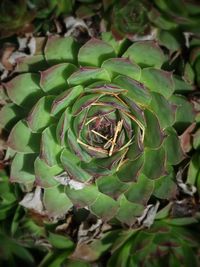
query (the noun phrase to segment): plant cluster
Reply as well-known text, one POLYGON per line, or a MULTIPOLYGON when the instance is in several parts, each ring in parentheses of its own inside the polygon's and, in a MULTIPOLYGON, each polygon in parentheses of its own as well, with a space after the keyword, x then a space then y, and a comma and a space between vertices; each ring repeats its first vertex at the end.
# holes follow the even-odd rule
POLYGON ((44 21, 69 14, 88 21, 99 22, 97 36, 85 41, 77 36, 68 36, 52 35, 43 38, 33 37, 37 46, 30 55, 16 59, 16 64, 0 85, 0 121, 1 127, 0 162, 0 265, 19 266, 25 263, 31 266, 47 267, 91 267, 98 266, 143 267, 176 266, 187 267, 200 265, 199 237, 198 237, 200 214, 199 202, 200 186, 200 127, 200 102, 199 98, 200 72, 200 33, 198 28, 200 7, 196 1, 178 0, 171 3, 165 0, 157 1, 105 1, 86 0, 72 1, 22 1, 17 3, 11 2, 9 10, 5 0, 0 4, 7 15, 1 18, 0 32, 4 38, 23 31, 24 24, 33 25, 40 30, 44 21), (12 24, 11 14, 14 18, 12 24))

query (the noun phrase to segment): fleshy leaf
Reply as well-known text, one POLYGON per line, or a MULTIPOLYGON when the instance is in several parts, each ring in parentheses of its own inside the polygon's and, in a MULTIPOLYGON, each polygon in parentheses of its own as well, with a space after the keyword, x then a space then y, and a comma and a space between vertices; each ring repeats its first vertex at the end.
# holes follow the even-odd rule
POLYGON ((16 104, 21 106, 24 107, 30 108, 35 102, 35 101, 45 94, 43 92, 40 88, 39 85, 39 74, 36 74, 27 73, 19 75, 18 75, 5 85, 9 98, 16 104))
POLYGON ((178 93, 184 93, 189 92, 194 90, 194 87, 190 84, 185 81, 179 77, 175 75, 174 74, 173 78, 175 86, 175 92, 178 93))
POLYGON ((77 141, 77 137, 76 137, 71 129, 69 129, 68 132, 68 144, 70 148, 75 154, 77 156, 83 161, 88 163, 89 162, 91 161, 91 156, 86 152, 85 152, 77 141))
POLYGON ((32 55, 34 56, 26 57, 28 56, 21 57, 16 59, 17 65, 15 70, 20 73, 27 72, 37 72, 39 70, 44 70, 49 67, 48 66, 47 62, 44 60, 44 56, 42 55, 32 55))
POLYGON ((49 235, 48 240, 50 243, 54 248, 62 250, 62 249, 66 250, 70 249, 74 247, 74 243, 71 241, 69 237, 64 236, 56 234, 50 232, 49 235))
POLYGON ((96 199, 90 206, 90 210, 98 217, 102 218, 102 219, 107 221, 114 217, 119 207, 117 202, 110 197, 101 193, 99 193, 96 199))
POLYGON ((47 43, 45 47, 45 57, 49 64, 57 64, 62 62, 75 63, 77 62, 77 55, 76 57, 79 48, 77 43, 74 41, 72 37, 66 37, 68 38, 51 36, 51 37, 48 38, 47 43))
POLYGON ((56 135, 56 131, 55 126, 51 126, 47 128, 42 132, 41 146, 39 147, 41 148, 40 152, 40 156, 49 166, 53 166, 57 164, 59 160, 58 158, 61 151, 61 147, 59 145, 57 141, 56 135))
MULTIPOLYGON (((174 52, 180 49, 181 49, 180 42, 180 40, 178 40, 178 33, 176 37, 176 33, 172 33, 168 31, 161 30, 159 31, 158 32, 158 36, 159 44, 166 47, 168 49, 172 51, 170 52, 174 52)), ((183 41, 182 39, 181 41, 183 41)))
POLYGON ((161 148, 157 149, 146 149, 145 152, 145 161, 143 169, 143 171, 142 171, 148 178, 152 179, 156 179, 166 174, 165 168, 166 162, 166 155, 165 151, 162 146, 161 148))
POLYGON ((190 185, 194 185, 196 183, 197 177, 198 179, 198 184, 197 182, 199 192, 200 190, 200 177, 199 173, 200 159, 200 154, 198 153, 197 153, 193 155, 190 161, 189 167, 188 170, 187 179, 187 183, 192 184, 190 185))
POLYGON ((43 188, 47 188, 56 186, 59 183, 55 180, 54 176, 58 174, 63 170, 58 166, 56 165, 52 167, 48 166, 45 162, 38 157, 35 161, 34 165, 36 178, 36 181, 35 181, 37 185, 43 188))
POLYGON ((200 147, 200 128, 198 129, 197 130, 194 134, 193 137, 193 145, 194 149, 199 149, 200 147))
POLYGON ((105 176, 101 177, 96 181, 99 191, 103 193, 113 197, 115 198, 119 196, 122 193, 128 189, 128 184, 122 183, 116 175, 111 175, 113 176, 105 176))
POLYGON ((77 99, 78 96, 82 93, 83 89, 84 88, 80 85, 79 85, 65 91, 55 98, 54 103, 53 101, 52 109, 51 111, 54 115, 67 108, 73 101, 77 99))
POLYGON ((99 99, 101 95, 97 94, 88 94, 90 95, 85 95, 78 99, 77 99, 75 103, 73 104, 72 111, 73 116, 77 116, 79 114, 85 109, 89 107, 90 107, 91 104, 95 103, 99 99))
POLYGON ((109 58, 115 57, 116 55, 113 48, 110 45, 103 41, 94 38, 90 40, 80 48, 78 55, 78 60, 80 65, 83 66, 93 66, 98 67, 96 66, 101 66, 102 62, 109 58))
POLYGON ((58 218, 62 218, 69 210, 72 206, 72 203, 63 191, 63 186, 59 186, 51 188, 45 189, 44 188, 44 193, 43 200, 44 206, 47 211, 49 217, 58 218))
POLYGON ((116 85, 116 84, 101 82, 96 82, 92 84, 85 88, 84 87, 84 92, 97 93, 98 93, 112 94, 110 95, 115 94, 125 93, 127 90, 116 85))
POLYGON ((26 122, 21 120, 13 127, 10 134, 8 138, 8 142, 7 142, 9 147, 18 152, 25 153, 32 153, 39 152, 40 138, 40 134, 32 133, 30 129, 27 125, 26 122))
POLYGON ((19 107, 14 104, 10 103, 1 108, 0 113, 0 124, 6 129, 10 131, 13 126, 17 123, 17 121, 25 116, 25 111, 19 107))
POLYGON ((158 45, 155 42, 151 41, 139 41, 137 42, 136 42, 128 48, 126 52, 124 53, 123 57, 127 57, 134 62, 143 67, 161 67, 162 65, 165 61, 165 57, 162 51, 158 45))
POLYGON ((170 99, 171 102, 177 105, 176 117, 175 124, 177 127, 179 131, 181 131, 183 130, 193 122, 194 122, 195 114, 192 106, 190 102, 188 102, 186 98, 184 96, 178 95, 173 95, 170 99))
POLYGON ((142 70, 141 80, 151 91, 159 93, 168 99, 173 93, 174 91, 174 84, 171 71, 169 72, 162 70, 154 68, 146 68, 142 70))
POLYGON ((83 85, 87 85, 93 83, 97 81, 106 81, 110 82, 110 77, 108 73, 105 69, 100 68, 88 67, 83 67, 85 68, 80 68, 79 70, 75 72, 68 78, 68 82, 70 86, 73 86, 81 84, 83 85))
POLYGON ((125 76, 120 75, 116 77, 113 82, 120 86, 128 91, 126 95, 128 97, 133 101, 142 106, 148 106, 151 100, 151 96, 149 90, 141 83, 137 81, 132 79, 125 76))
POLYGON ((25 154, 17 153, 14 158, 12 162, 11 168, 10 181, 13 182, 21 183, 27 185, 31 185, 34 183, 35 179, 34 169, 33 167, 36 156, 36 154, 25 154))
POLYGON ((177 106, 168 101, 160 94, 153 92, 152 93, 152 99, 150 105, 151 109, 154 111, 158 118, 162 129, 166 128, 173 125, 175 121, 175 114, 177 106))
POLYGON ((124 195, 122 195, 118 201, 120 206, 118 211, 116 215, 116 217, 119 221, 128 225, 131 226, 136 222, 137 218, 137 217, 141 216, 144 210, 144 206, 139 204, 128 201, 124 195))
POLYGON ((93 177, 89 174, 83 169, 79 166, 80 159, 77 157, 72 153, 68 150, 66 149, 62 151, 61 158, 61 162, 64 168, 68 175, 71 179, 77 180, 81 182, 85 182, 91 179, 93 177))
POLYGON ((66 193, 69 198, 70 198, 74 205, 81 208, 92 204, 96 199, 100 193, 99 193, 97 189, 94 185, 89 185, 91 186, 83 187, 85 188, 79 190, 71 189, 70 187, 66 187, 66 193))
POLYGON ((68 63, 63 63, 51 67, 46 70, 41 72, 40 85, 44 92, 50 94, 56 94, 63 91, 64 90, 68 87, 67 83, 67 79, 76 69, 77 68, 73 65, 68 63))
POLYGON ((35 132, 39 132, 41 131, 46 127, 53 123, 54 118, 50 115, 51 107, 52 101, 53 103, 54 97, 52 96, 44 96, 46 97, 42 97, 34 106, 28 116, 27 121, 28 125, 34 133, 35 132))
POLYGON ((164 141, 164 145, 167 156, 167 162, 173 165, 176 165, 182 161, 184 157, 184 155, 180 145, 180 141, 176 132, 173 128, 167 128, 165 132, 166 132, 167 136, 165 140, 164 141))
POLYGON ((130 186, 129 190, 125 193, 127 200, 133 203, 137 203, 139 204, 146 205, 154 189, 154 181, 149 179, 143 174, 141 174, 138 178, 136 183, 134 183, 130 186))
POLYGON ((136 64, 132 62, 128 59, 124 58, 112 58, 103 62, 102 66, 101 67, 107 70, 110 75, 112 78, 112 79, 118 75, 122 75, 127 76, 133 79, 139 80, 141 75, 141 68, 136 64))
POLYGON ((131 182, 136 181, 139 174, 140 174, 140 170, 142 169, 144 162, 144 156, 143 154, 139 156, 139 157, 132 161, 130 160, 126 162, 122 165, 117 173, 117 175, 121 181, 126 182, 131 182), (128 172, 126 171, 129 170, 128 172))
POLYGON ((147 109, 144 112, 146 120, 146 123, 147 125, 145 129, 145 134, 144 141, 145 147, 156 148, 160 147, 162 143, 164 138, 164 134, 160 127, 158 118, 152 112, 147 109))
MULTIPOLYGON (((121 40, 116 40, 112 33, 110 32, 102 32, 101 34, 102 40, 111 45, 115 51, 115 52, 118 56, 122 56, 121 55, 125 49, 126 49, 128 44, 129 44, 129 41, 125 38, 121 40)), ((104 0, 103 2, 104 8, 106 4, 109 3, 109 5, 112 4, 112 0, 107 1, 107 0, 106 1, 104 0)))
POLYGON ((177 187, 175 182, 174 181, 174 175, 172 171, 171 172, 169 175, 161 177, 160 178, 155 180, 155 186, 154 190, 153 195, 157 197, 158 198, 163 199, 167 200, 166 199, 170 200, 175 198, 177 187))
POLYGON ((67 108, 63 113, 60 118, 57 125, 56 132, 57 139, 58 143, 62 146, 65 146, 67 143, 67 130, 69 129, 72 116, 69 110, 69 108, 67 108))

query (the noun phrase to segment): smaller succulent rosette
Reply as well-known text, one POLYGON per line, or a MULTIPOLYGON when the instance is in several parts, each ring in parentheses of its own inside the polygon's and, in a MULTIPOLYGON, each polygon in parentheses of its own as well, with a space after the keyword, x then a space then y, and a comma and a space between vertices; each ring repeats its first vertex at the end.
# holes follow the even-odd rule
POLYGON ((154 41, 144 42, 136 42, 126 48, 126 41, 118 42, 112 40, 108 42, 97 39, 91 39, 81 47, 72 38, 48 37, 43 53, 21 60, 18 66, 18 74, 4 85, 11 102, 3 107, 0 114, 1 122, 10 132, 8 139, 8 146, 15 154, 12 162, 10 180, 19 183, 29 190, 35 186, 46 213, 51 217, 59 217, 66 213, 72 206, 79 207, 87 207, 92 213, 105 220, 116 218, 121 222, 129 225, 133 225, 137 217, 142 214, 149 200, 153 196, 160 199, 169 199, 174 196, 176 188, 173 178, 173 166, 179 163, 184 157, 174 125, 188 125, 193 119, 192 108, 183 96, 174 95, 180 82, 186 83, 179 78, 179 83, 172 73, 160 69, 167 60, 160 47, 154 41), (188 115, 185 120, 179 115, 186 106, 188 115))
POLYGON ((148 17, 148 10, 151 6, 145 1, 141 1, 135 0, 137 1, 130 0, 132 1, 124 1, 118 2, 117 0, 113 7, 112 15, 111 28, 113 33, 117 39, 122 38, 125 36, 129 37, 131 39, 132 36, 139 35, 141 36, 149 33, 150 31, 150 23, 148 17))

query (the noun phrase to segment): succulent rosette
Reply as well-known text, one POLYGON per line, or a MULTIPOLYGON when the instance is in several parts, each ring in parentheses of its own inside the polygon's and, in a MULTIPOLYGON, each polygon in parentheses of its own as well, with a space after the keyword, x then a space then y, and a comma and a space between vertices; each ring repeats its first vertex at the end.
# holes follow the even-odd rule
POLYGON ((117 0, 113 7, 112 16, 111 29, 116 38, 123 38, 123 36, 127 36, 131 39, 132 34, 133 35, 142 35, 146 34, 150 32, 150 25, 147 13, 148 8, 150 8, 149 4, 144 1, 134 1, 130 0, 132 1, 124 1, 118 2, 117 0))
POLYGON ((135 42, 127 48, 125 41, 119 43, 112 40, 108 42, 97 39, 91 39, 81 47, 72 38, 48 37, 43 53, 22 60, 18 66, 18 72, 12 80, 4 84, 5 88, 10 99, 10 103, 3 107, 0 114, 1 122, 10 133, 8 139, 8 146, 15 154, 12 162, 10 180, 19 183, 29 192, 36 186, 36 193, 28 193, 29 197, 36 200, 38 196, 42 202, 40 209, 51 217, 60 217, 67 213, 71 207, 86 207, 95 215, 105 220, 114 218, 123 223, 133 225, 137 217, 141 216, 150 198, 169 199, 175 194, 176 186, 173 180, 173 165, 178 164, 184 158, 176 131, 172 126, 183 122, 180 113, 183 107, 187 107, 187 112, 191 115, 187 121, 183 121, 184 125, 191 122, 193 118, 192 110, 190 105, 183 96, 174 95, 178 85, 177 78, 173 77, 172 73, 161 69, 167 58, 155 42, 135 42))
POLYGON ((181 227, 178 225, 171 225, 162 220, 155 222, 151 229, 145 229, 138 232, 134 230, 121 233, 111 249, 112 253, 107 265, 109 267, 116 266, 121 264, 121 266, 151 266, 182 266, 187 267, 191 266, 191 261, 193 266, 197 267, 200 263, 199 258, 199 242, 198 238, 192 230, 185 227, 181 227))

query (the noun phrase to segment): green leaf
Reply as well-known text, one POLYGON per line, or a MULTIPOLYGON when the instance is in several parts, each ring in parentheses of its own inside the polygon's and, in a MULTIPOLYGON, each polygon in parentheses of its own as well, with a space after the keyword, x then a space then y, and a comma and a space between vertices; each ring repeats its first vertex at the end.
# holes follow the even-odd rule
POLYGON ((137 81, 132 79, 125 76, 119 75, 112 81, 116 84, 127 90, 127 92, 125 95, 131 99, 133 101, 142 106, 148 106, 151 100, 151 96, 149 91, 144 85, 137 81))
POLYGON ((62 37, 52 36, 48 38, 47 43, 45 47, 45 57, 49 64, 56 64, 64 62, 71 63, 76 63, 77 61, 77 55, 76 57, 79 48, 77 43, 74 41, 72 37, 62 37))
POLYGON ((74 243, 66 236, 64 236, 56 234, 50 232, 49 235, 48 240, 52 246, 56 248, 57 249, 71 250, 74 246, 74 243))
POLYGON ((10 134, 8 138, 8 142, 7 143, 9 147, 18 152, 25 153, 32 153, 39 152, 40 140, 40 134, 34 133, 32 133, 30 128, 28 127, 26 122, 21 120, 13 127, 10 134))
POLYGON ((153 192, 154 188, 154 181, 149 179, 143 174, 141 174, 138 178, 136 183, 132 183, 132 184, 128 190, 125 194, 127 200, 133 203, 141 204, 142 205, 146 205, 153 192))
POLYGON ((99 81, 101 82, 96 82, 91 84, 88 86, 84 88, 84 92, 89 93, 87 92, 92 93, 113 94, 118 93, 118 94, 127 92, 125 91, 127 90, 120 87, 115 84, 111 83, 107 83, 104 81, 105 82, 99 81))
POLYGON ((165 140, 164 141, 164 145, 167 156, 167 162, 168 162, 173 165, 176 165, 181 162, 184 158, 184 154, 181 147, 180 142, 180 141, 176 132, 173 128, 167 128, 165 132, 166 132, 167 136, 165 140))
POLYGON ((143 82, 151 91, 156 92, 162 95, 166 98, 168 99, 173 93, 174 91, 174 84, 171 71, 169 72, 162 70, 154 68, 146 68, 142 70, 141 80, 142 84, 143 82))
POLYGON ((178 226, 190 225, 196 223, 198 223, 198 220, 192 217, 187 217, 183 218, 174 218, 166 219, 163 221, 171 225, 178 226))
POLYGON ((131 239, 127 241, 119 250, 115 251, 109 259, 107 266, 108 267, 113 267, 118 266, 123 267, 137 267, 135 266, 129 266, 128 263, 128 262, 130 258, 131 253, 132 245, 133 240, 131 239))
POLYGON ((52 167, 48 166, 45 162, 38 157, 37 158, 34 163, 34 166, 36 178, 35 184, 43 188, 47 188, 52 187, 58 185, 58 181, 56 181, 54 177, 64 170, 63 169, 56 165, 52 167))
POLYGON ((175 34, 176 33, 172 33, 168 31, 163 30, 159 30, 161 31, 158 31, 158 39, 160 44, 164 46, 168 49, 172 51, 170 52, 174 52, 180 49, 181 49, 180 42, 180 41, 175 34))
POLYGON ((58 143, 62 146, 67 146, 67 130, 69 129, 72 116, 70 112, 68 107, 63 113, 60 118, 57 125, 56 132, 57 139, 58 143))
MULTIPOLYGON (((190 162, 187 175, 187 183, 192 184, 190 185, 195 185, 197 177, 200 177, 199 172, 200 174, 200 167, 199 169, 200 163, 200 155, 198 152, 194 154, 191 159, 190 162)), ((199 191, 200 191, 200 179, 198 183, 197 183, 199 191)))
POLYGON ((199 149, 200 147, 200 128, 198 129, 197 129, 193 136, 193 145, 194 149, 199 149))
POLYGON ((144 164, 144 156, 142 153, 140 156, 133 160, 130 160, 126 162, 122 165, 117 173, 117 175, 122 182, 132 182, 137 180, 138 175, 139 175, 142 168, 144 164), (129 170, 128 172, 126 171, 129 170))
POLYGON ((163 208, 157 212, 155 219, 157 220, 161 220, 169 216, 171 209, 173 203, 171 202, 168 204, 163 208))
POLYGON ((97 188, 93 185, 88 185, 90 186, 87 186, 82 189, 76 190, 69 187, 66 187, 66 192, 67 196, 68 196, 75 206, 80 207, 80 208, 83 207, 90 205, 95 201, 100 193, 97 188))
POLYGON ((41 76, 40 83, 41 88, 43 89, 45 93, 52 94, 58 94, 58 93, 63 91, 64 88, 64 90, 68 87, 67 83, 67 79, 77 68, 72 64, 67 63, 63 63, 61 64, 55 65, 51 67, 46 70, 41 72, 41 76))
POLYGON ((59 155, 61 151, 61 147, 59 145, 57 141, 56 133, 56 129, 54 125, 45 129, 42 133, 40 156, 46 163, 47 165, 52 166, 57 165, 57 164, 59 161, 59 155))
POLYGON ((144 142, 145 147, 154 148, 158 148, 161 146, 164 139, 164 134, 160 127, 159 121, 155 114, 148 110, 148 109, 144 110, 144 112, 147 126, 146 124, 144 142))
POLYGON ((83 182, 85 182, 91 179, 92 177, 92 176, 79 166, 80 159, 68 150, 66 149, 64 149, 61 155, 61 162, 65 170, 70 178, 73 179, 83 182))
POLYGON ((28 116, 27 121, 28 125, 34 133, 35 132, 41 132, 41 131, 52 123, 54 119, 51 115, 50 113, 51 109, 51 105, 54 99, 54 97, 52 96, 47 96, 40 98, 40 99, 34 106, 28 116))
POLYGON ((195 116, 193 108, 191 104, 184 96, 178 95, 172 95, 170 99, 171 102, 177 105, 176 118, 175 122, 177 123, 175 124, 176 128, 178 128, 179 131, 182 131, 194 121, 195 116))
POLYGON ((167 100, 162 95, 158 93, 152 92, 152 97, 150 105, 150 107, 155 113, 158 118, 162 129, 166 128, 173 125, 175 121, 175 114, 177 106, 174 104, 173 104, 167 100))
POLYGON ((25 110, 22 109, 18 106, 14 104, 10 103, 7 104, 1 108, 0 113, 0 123, 6 130, 10 131, 15 124, 16 124, 18 120, 25 117, 25 110))
POLYGON ((155 196, 158 198, 162 199, 166 199, 170 200, 174 198, 176 194, 177 190, 177 187, 174 181, 174 174, 172 170, 168 175, 161 177, 160 178, 155 180, 155 186, 153 194, 155 196))
POLYGON ((107 70, 109 74, 112 79, 121 74, 122 75, 127 76, 131 78, 136 80, 140 80, 141 73, 141 69, 137 64, 133 63, 128 59, 124 58, 112 58, 103 62, 103 63, 101 67, 107 70))
POLYGON ((161 148, 157 149, 146 149, 145 152, 145 161, 144 166, 142 171, 148 178, 152 179, 156 179, 166 174, 165 168, 166 160, 166 155, 165 151, 162 146, 161 148))
POLYGON ((78 115, 85 109, 90 107, 91 105, 92 104, 98 101, 98 99, 102 96, 98 94, 88 94, 90 95, 85 95, 80 98, 76 100, 72 107, 72 112, 73 116, 77 116, 78 115))
POLYGON ((17 59, 17 65, 15 70, 19 73, 30 72, 37 72, 39 70, 44 70, 49 67, 48 66, 47 62, 44 60, 44 56, 42 55, 32 55, 30 58, 29 56, 27 57, 25 56, 17 59))
POLYGON ((27 74, 21 74, 12 79, 11 81, 6 84, 5 85, 9 98, 16 104, 20 106, 30 108, 38 99, 44 95, 43 91, 40 89, 39 84, 39 74, 25 73, 27 74))
POLYGON ((17 153, 14 158, 12 162, 11 169, 10 179, 12 182, 16 182, 24 184, 33 184, 35 180, 34 167, 33 169, 35 159, 36 159, 37 154, 25 154, 17 153))
POLYGON ((70 253, 71 255, 71 251, 66 251, 62 252, 58 251, 54 252, 51 251, 47 253, 40 263, 38 267, 60 267, 67 262, 69 255, 70 253))
POLYGON ((104 62, 106 59, 111 58, 116 56, 116 55, 113 48, 107 43, 98 39, 92 38, 85 44, 80 48, 78 55, 78 61, 81 66, 91 66, 100 67, 103 61, 104 62))
POLYGON ((73 150, 75 154, 79 157, 81 161, 87 162, 87 163, 91 161, 92 158, 91 157, 87 152, 83 149, 82 148, 77 141, 77 137, 76 137, 71 129, 69 129, 68 132, 68 144, 72 152, 73 150))
POLYGON ((65 91, 56 97, 52 105, 52 109, 51 111, 53 115, 57 114, 65 109, 74 102, 83 91, 83 87, 80 85, 78 85, 65 91))
POLYGON ((108 73, 105 69, 92 67, 85 67, 81 68, 72 74, 68 79, 68 82, 70 86, 83 85, 88 85, 97 81, 106 81, 110 82, 111 80, 111 79, 108 73))
POLYGON ((188 83, 178 76, 174 75, 173 77, 175 88, 175 92, 178 93, 185 93, 193 91, 194 89, 192 85, 188 83))
POLYGON ((141 216, 144 210, 144 206, 139 204, 128 201, 124 195, 120 195, 122 196, 118 199, 119 205, 120 206, 118 211, 116 215, 116 217, 119 221, 128 225, 131 226, 136 222, 137 218, 137 217, 141 216))
POLYGON ((111 175, 113 176, 105 176, 98 178, 96 182, 98 187, 99 191, 103 193, 113 197, 114 198, 116 198, 128 189, 128 184, 122 183, 116 175, 111 175))
POLYGON ((98 217, 102 218, 102 219, 107 221, 114 217, 119 207, 117 202, 110 197, 101 193, 100 192, 94 202, 93 201, 91 205, 90 203, 90 208, 91 212, 95 214, 98 217))
POLYGON ((150 41, 138 41, 131 45, 123 55, 123 57, 127 57, 128 58, 132 61, 135 62, 142 67, 155 67, 160 68, 165 61, 165 57, 162 51, 158 45, 157 46, 156 42, 150 41))
MULTIPOLYGON (((126 49, 129 44, 129 41, 125 38, 121 40, 116 40, 112 33, 110 32, 102 32, 101 35, 103 41, 105 41, 105 42, 110 44, 113 48, 114 49, 117 56, 121 56, 121 55, 125 49, 126 49)), ((113 0, 105 0, 107 1, 103 1, 103 4, 105 8, 105 4, 106 6, 109 1, 111 5, 113 1, 113 0)))
POLYGON ((63 191, 63 186, 56 186, 58 187, 48 188, 44 189, 44 193, 43 200, 44 206, 47 211, 49 217, 52 217, 59 218, 66 214, 72 206, 72 204, 70 200, 67 196, 63 191))

